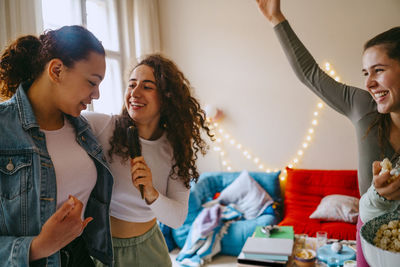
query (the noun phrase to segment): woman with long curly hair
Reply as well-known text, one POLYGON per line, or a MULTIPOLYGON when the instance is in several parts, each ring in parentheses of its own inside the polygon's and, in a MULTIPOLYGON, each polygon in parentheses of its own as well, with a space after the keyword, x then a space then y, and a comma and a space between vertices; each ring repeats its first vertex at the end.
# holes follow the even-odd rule
POLYGON ((121 115, 108 115, 89 112, 84 114, 89 121, 98 139, 107 152, 107 156, 115 181, 112 198, 110 216, 116 266, 171 266, 171 262, 163 236, 156 222, 158 220, 168 226, 176 228, 182 225, 187 216, 190 181, 197 181, 199 174, 196 166, 197 152, 206 153, 207 145, 200 135, 203 128, 211 138, 211 133, 205 122, 205 114, 198 102, 191 94, 191 85, 174 62, 158 54, 148 56, 137 65, 130 74, 128 87, 125 93, 123 109, 121 115), (127 128, 133 125, 137 127, 143 156, 136 157, 131 161, 128 147, 127 128), (143 200, 139 187, 142 186, 143 200))

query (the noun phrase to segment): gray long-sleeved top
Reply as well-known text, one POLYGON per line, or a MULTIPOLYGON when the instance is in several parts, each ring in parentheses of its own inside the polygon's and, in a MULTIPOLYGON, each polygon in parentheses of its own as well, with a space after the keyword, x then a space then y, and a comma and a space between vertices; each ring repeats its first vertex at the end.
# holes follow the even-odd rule
MULTIPOLYGON (((378 142, 378 134, 377 127, 372 128, 368 135, 365 136, 367 130, 378 114, 375 102, 370 94, 365 90, 347 85, 336 81, 323 71, 318 65, 312 56, 297 37, 287 21, 284 21, 274 27, 275 32, 288 59, 295 73, 299 79, 328 105, 340 113, 349 118, 355 128, 357 138, 358 152, 358 179, 360 194, 363 195, 371 185, 372 179, 372 162, 379 160, 383 160, 378 142)), ((383 151, 384 156, 391 160, 399 155, 394 150, 387 139, 384 144, 383 151)))

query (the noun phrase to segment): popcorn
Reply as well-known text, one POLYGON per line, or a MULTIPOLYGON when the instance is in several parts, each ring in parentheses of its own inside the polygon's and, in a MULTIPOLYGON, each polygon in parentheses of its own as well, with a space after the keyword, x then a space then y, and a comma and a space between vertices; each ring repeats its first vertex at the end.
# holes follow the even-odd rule
POLYGON ((314 256, 310 250, 306 249, 303 249, 297 253, 296 256, 299 258, 306 259, 310 259, 314 257, 314 256))
POLYGON ((399 162, 397 162, 395 168, 392 168, 392 164, 388 158, 385 158, 380 164, 382 168, 379 174, 380 175, 381 175, 386 172, 389 172, 391 176, 387 181, 388 185, 389 184, 395 180, 400 174, 400 169, 399 162))
POLYGON ((376 246, 382 249, 387 250, 394 252, 400 252, 400 234, 399 236, 400 230, 400 225, 399 220, 392 220, 387 224, 383 224, 378 230, 373 241, 376 246))

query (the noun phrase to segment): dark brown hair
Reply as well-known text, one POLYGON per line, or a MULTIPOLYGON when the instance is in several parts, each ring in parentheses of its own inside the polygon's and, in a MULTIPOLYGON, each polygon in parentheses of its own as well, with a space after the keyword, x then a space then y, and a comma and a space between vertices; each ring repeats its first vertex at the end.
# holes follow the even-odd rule
MULTIPOLYGON (((197 182, 199 175, 196 165, 197 155, 199 151, 204 155, 208 147, 206 143, 201 137, 201 129, 204 129, 209 137, 213 137, 206 123, 205 117, 205 113, 201 108, 199 103, 195 98, 191 96, 191 87, 189 82, 178 68, 174 62, 158 54, 154 54, 148 56, 136 65, 134 69, 141 65, 150 66, 153 70, 157 88, 161 101, 160 119, 159 126, 163 128, 166 133, 167 138, 173 149, 174 163, 170 172, 169 177, 173 178, 178 175, 188 189, 191 181, 197 182)), ((108 153, 112 159, 112 153, 121 156, 123 160, 128 160, 129 156, 126 145, 127 141, 126 130, 128 126, 135 124, 124 106, 122 112, 118 117, 113 135, 110 141, 111 147, 108 153)))
MULTIPOLYGON (((389 58, 396 60, 400 63, 400 27, 395 27, 379 34, 371 39, 365 43, 364 47, 364 51, 371 47, 376 46, 380 46, 384 48, 389 58)), ((383 149, 385 140, 389 140, 390 134, 391 121, 390 114, 382 114, 378 113, 375 119, 371 124, 367 130, 366 135, 370 132, 373 127, 378 127, 378 142, 381 149, 381 157, 383 157, 383 149)))
POLYGON ((82 26, 74 25, 72 26, 65 26, 56 30, 50 30, 37 37, 32 35, 28 35, 20 37, 10 44, 3 52, 0 58, 0 95, 6 98, 11 97, 16 91, 20 83, 24 82, 31 83, 43 73, 46 64, 52 59, 58 58, 68 67, 73 67, 75 62, 89 58, 90 52, 95 52, 105 56, 105 51, 100 41, 89 31, 82 26))

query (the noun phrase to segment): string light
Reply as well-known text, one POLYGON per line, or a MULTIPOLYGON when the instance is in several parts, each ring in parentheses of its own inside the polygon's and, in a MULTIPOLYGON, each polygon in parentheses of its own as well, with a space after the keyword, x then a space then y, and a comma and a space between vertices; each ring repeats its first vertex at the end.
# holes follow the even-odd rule
MULTIPOLYGON (((227 159, 226 154, 222 146, 224 142, 229 144, 241 152, 245 158, 252 161, 258 168, 260 170, 265 172, 270 173, 273 168, 269 167, 265 167, 267 164, 257 156, 251 154, 249 149, 243 148, 243 145, 233 138, 231 136, 228 132, 220 127, 218 123, 212 123, 210 129, 215 130, 214 132, 217 143, 217 145, 214 145, 214 150, 219 152, 221 158, 221 162, 224 168, 228 171, 232 171, 232 167, 229 160, 227 159)), ((312 137, 315 132, 315 127, 319 124, 317 119, 320 115, 319 109, 320 111, 325 105, 321 102, 317 102, 317 109, 313 113, 313 118, 311 122, 312 127, 308 128, 305 138, 301 143, 301 148, 297 150, 296 156, 286 165, 290 168, 292 168, 297 165, 301 162, 301 158, 304 156, 305 152, 304 150, 308 148, 312 139, 312 137)), ((326 72, 336 81, 340 81, 340 77, 336 76, 336 71, 332 67, 332 66, 328 61, 324 64, 326 72)), ((281 169, 281 174, 280 179, 285 180, 287 173, 285 168, 281 169)), ((273 172, 277 172, 279 169, 275 168, 273 172)))
MULTIPOLYGON (((225 170, 230 171, 233 169, 230 163, 230 160, 226 158, 226 153, 222 146, 225 143, 229 144, 235 148, 240 151, 243 156, 254 163, 260 171, 270 173, 272 168, 262 161, 259 156, 252 155, 249 149, 243 148, 242 144, 237 142, 226 130, 221 127, 216 123, 214 123, 213 128, 215 136, 217 143, 214 147, 215 152, 216 151, 220 153, 222 166, 225 170)), ((313 112, 313 119, 311 122, 312 127, 307 129, 307 134, 305 138, 301 143, 301 149, 297 149, 296 156, 286 165, 291 168, 300 163, 301 159, 304 155, 304 149, 308 148, 312 139, 312 135, 314 134, 316 125, 318 124, 318 119, 314 119, 320 115, 319 110, 323 108, 323 105, 320 101, 317 105, 317 110, 313 112)), ((286 177, 286 172, 284 168, 281 173, 281 180, 284 180, 286 177)), ((274 171, 280 170, 275 168, 274 171)))

